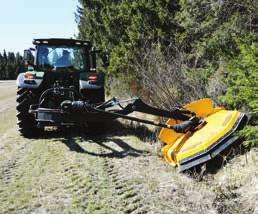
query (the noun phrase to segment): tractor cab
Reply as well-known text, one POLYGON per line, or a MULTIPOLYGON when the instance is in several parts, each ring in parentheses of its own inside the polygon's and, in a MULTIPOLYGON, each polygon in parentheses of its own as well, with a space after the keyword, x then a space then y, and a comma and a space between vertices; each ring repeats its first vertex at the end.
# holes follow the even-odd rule
POLYGON ((95 49, 89 41, 85 41, 70 39, 34 39, 33 43, 36 49, 32 48, 24 51, 24 55, 25 61, 28 66, 34 66, 37 70, 48 71, 60 71, 79 72, 96 71, 96 53, 95 49), (33 56, 33 51, 35 51, 33 56))

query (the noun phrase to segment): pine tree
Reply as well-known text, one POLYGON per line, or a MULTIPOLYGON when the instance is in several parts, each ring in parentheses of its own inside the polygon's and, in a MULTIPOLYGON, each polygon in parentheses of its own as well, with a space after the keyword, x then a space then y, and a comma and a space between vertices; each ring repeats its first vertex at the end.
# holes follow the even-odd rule
POLYGON ((6 66, 7 68, 7 55, 5 49, 3 52, 3 62, 2 67, 3 75, 3 79, 6 79, 7 77, 6 66))
POLYGON ((4 50, 2 55, 0 52, 0 78, 1 80, 10 79, 16 79, 18 74, 19 73, 24 71, 24 64, 23 59, 19 53, 14 54, 13 52, 8 52, 7 54, 5 50, 4 50))
POLYGON ((139 53, 148 45, 155 42, 159 43, 162 48, 174 41, 174 34, 177 30, 177 26, 174 21, 175 12, 178 10, 178 0, 166 1, 152 1, 142 0, 124 1, 88 0, 80 0, 81 5, 78 9, 77 14, 77 19, 79 30, 79 37, 83 39, 91 40, 101 48, 106 49, 110 52, 112 51, 111 58, 111 64, 109 71, 114 73, 130 71, 128 74, 133 73, 133 61, 139 57, 139 53))
POLYGON ((0 51, 0 80, 3 79, 3 70, 4 72, 3 68, 4 60, 2 55, 0 51))

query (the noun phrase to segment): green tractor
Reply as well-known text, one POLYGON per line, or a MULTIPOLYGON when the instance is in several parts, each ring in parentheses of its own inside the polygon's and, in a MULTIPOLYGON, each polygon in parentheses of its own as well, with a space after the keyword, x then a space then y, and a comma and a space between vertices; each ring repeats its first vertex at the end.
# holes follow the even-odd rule
MULTIPOLYGON (((24 56, 26 67, 26 72, 18 74, 17 83, 18 88, 17 95, 17 122, 19 131, 23 136, 28 137, 36 134, 47 125, 70 125, 72 121, 43 121, 37 120, 37 115, 32 113, 33 105, 39 106, 45 109, 59 109, 61 101, 68 100, 81 100, 91 104, 103 103, 105 101, 104 76, 103 72, 96 72, 96 53, 98 52, 89 41, 85 41, 70 39, 36 39, 32 42, 36 47, 24 51, 24 56)), ((104 55, 103 65, 108 66, 108 57, 104 55)))

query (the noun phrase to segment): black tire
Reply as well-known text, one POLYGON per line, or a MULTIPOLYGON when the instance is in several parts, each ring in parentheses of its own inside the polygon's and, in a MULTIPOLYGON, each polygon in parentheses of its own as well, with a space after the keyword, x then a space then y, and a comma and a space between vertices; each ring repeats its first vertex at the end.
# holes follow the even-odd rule
POLYGON ((31 137, 35 137, 40 133, 40 129, 37 128, 37 125, 34 116, 28 112, 29 110, 30 105, 34 103, 36 98, 35 94, 30 90, 28 89, 19 88, 17 91, 17 95, 16 99, 17 105, 16 104, 17 116, 17 120, 18 130, 22 136, 30 138, 31 137))

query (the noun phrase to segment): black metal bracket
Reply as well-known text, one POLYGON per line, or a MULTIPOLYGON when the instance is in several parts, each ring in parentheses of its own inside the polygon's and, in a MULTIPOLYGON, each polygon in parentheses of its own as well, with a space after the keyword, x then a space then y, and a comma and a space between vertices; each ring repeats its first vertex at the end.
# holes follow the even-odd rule
MULTIPOLYGON (((39 104, 36 106, 31 106, 30 113, 34 114, 38 123, 46 123, 59 124, 71 122, 75 123, 92 122, 99 122, 105 120, 111 120, 115 119, 120 118, 152 125, 164 128, 175 130, 177 132, 183 132, 192 131, 196 129, 200 124, 204 124, 202 120, 194 115, 195 113, 182 108, 176 108, 176 107, 169 111, 153 107, 143 102, 140 98, 136 97, 128 100, 124 100, 120 101, 116 98, 113 98, 99 105, 89 103, 81 100, 77 101, 66 100, 61 103, 59 109, 54 109, 42 108, 40 104, 45 96, 50 92, 55 90, 55 87, 47 90, 41 95, 39 104), (155 121, 152 121, 131 116, 127 115, 133 112, 139 112, 147 114, 169 118, 172 118, 179 121, 179 123, 173 126, 155 121), (126 102, 128 104, 123 106, 126 102)), ((76 93, 75 89, 69 88, 62 88, 61 90, 66 91, 70 91, 76 93)))
POLYGON ((202 123, 200 119, 196 117, 194 112, 191 112, 185 109, 174 108, 173 110, 169 111, 161 109, 156 108, 146 104, 140 98, 136 97, 129 100, 118 101, 118 98, 113 98, 102 104, 98 106, 93 106, 88 104, 84 102, 84 103, 76 101, 76 103, 72 103, 73 108, 80 109, 86 109, 87 112, 96 112, 100 113, 97 116, 107 119, 112 119, 121 118, 129 120, 143 123, 165 128, 173 129, 177 132, 186 132, 190 130, 194 130, 194 128, 198 126, 202 123), (135 111, 162 117, 171 118, 182 122, 173 126, 155 121, 152 121, 135 117, 129 116, 127 115, 135 111), (106 108, 111 108, 119 106, 119 109, 113 109, 109 110, 106 108), (124 108, 122 105, 123 103, 128 103, 124 108), (77 106, 80 105, 81 107, 77 106))

